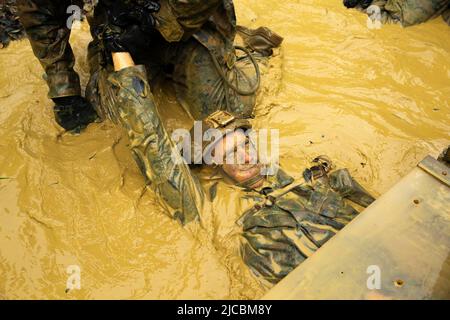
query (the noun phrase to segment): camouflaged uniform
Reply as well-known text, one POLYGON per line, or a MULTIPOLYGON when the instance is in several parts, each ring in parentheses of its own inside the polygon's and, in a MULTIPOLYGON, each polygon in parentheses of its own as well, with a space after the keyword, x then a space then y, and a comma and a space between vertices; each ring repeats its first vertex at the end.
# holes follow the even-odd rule
POLYGON ((354 180, 346 169, 339 169, 314 181, 296 183, 294 179, 280 170, 276 176, 260 190, 254 190, 257 202, 241 216, 237 222, 242 227, 240 252, 244 261, 256 275, 271 283, 277 283, 317 250, 354 218, 358 215, 358 211, 348 203, 348 199, 366 208, 374 199, 354 180))
POLYGON ((218 189, 218 180, 211 178, 200 181, 201 175, 193 174, 191 169, 181 157, 160 119, 148 84, 144 66, 133 66, 110 74, 107 81, 111 83, 111 87, 116 98, 117 115, 129 136, 131 149, 142 171, 150 182, 170 216, 185 225, 196 220, 214 235, 215 246, 230 247, 230 243, 236 243, 236 257, 240 251, 243 260, 255 274, 272 283, 276 283, 312 254, 359 213, 345 201, 349 199, 363 206, 370 204, 374 199, 363 190, 352 178, 347 170, 339 170, 327 175, 317 176, 314 182, 296 181, 280 169, 276 176, 268 177, 263 186, 255 190, 246 190, 226 183, 221 179, 222 189, 218 189))
POLYGON ((422 23, 442 15, 443 19, 450 25, 450 0, 374 0, 371 4, 379 6, 382 10, 382 18, 384 22, 399 22, 405 27, 422 23))
MULTIPOLYGON (((233 44, 236 33, 236 19, 232 0, 160 0, 161 10, 154 15, 157 22, 157 31, 140 40, 140 45, 129 50, 136 63, 146 66, 150 80, 161 74, 167 75, 173 79, 178 100, 194 119, 202 119, 216 109, 227 110, 243 117, 250 117, 254 106, 257 83, 255 69, 248 57, 237 60, 233 44)), ((69 42, 70 30, 66 25, 69 15, 65 12, 72 3, 83 7, 83 1, 18 0, 20 18, 28 35, 35 54, 45 69, 50 98, 77 95, 81 93, 79 78, 74 69, 74 57, 69 42)), ((107 9, 115 4, 112 0, 99 0, 92 14, 88 15, 93 41, 89 44, 88 55, 91 77, 86 92, 86 97, 94 105, 101 116, 110 118, 116 122, 113 97, 107 79, 112 70, 109 54, 102 51, 96 29, 107 21, 107 9)), ((133 0, 122 0, 128 3, 133 0)))

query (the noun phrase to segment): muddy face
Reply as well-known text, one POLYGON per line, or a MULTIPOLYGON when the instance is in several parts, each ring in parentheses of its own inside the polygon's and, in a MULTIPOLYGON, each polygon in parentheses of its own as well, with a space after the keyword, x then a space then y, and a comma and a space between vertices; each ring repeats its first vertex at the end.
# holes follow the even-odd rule
POLYGON ((216 158, 223 159, 222 169, 232 180, 239 184, 245 184, 246 187, 253 188, 260 186, 263 181, 263 176, 261 174, 262 165, 258 162, 256 150, 242 131, 236 131, 227 135, 216 145, 215 152, 216 158))

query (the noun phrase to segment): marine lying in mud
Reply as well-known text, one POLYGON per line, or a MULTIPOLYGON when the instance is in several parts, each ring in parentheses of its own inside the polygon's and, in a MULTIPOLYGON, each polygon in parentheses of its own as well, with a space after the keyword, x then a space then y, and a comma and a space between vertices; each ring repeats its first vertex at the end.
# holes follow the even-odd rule
MULTIPOLYGON (((87 16, 93 39, 88 48, 88 59, 91 77, 86 89, 86 99, 81 96, 79 76, 74 70, 74 57, 69 42, 70 30, 66 25, 70 16, 65 11, 74 1, 18 0, 20 19, 25 28, 36 56, 44 67, 49 88, 49 96, 55 103, 55 117, 58 124, 67 130, 80 131, 99 116, 118 123, 118 116, 114 107, 115 101, 107 79, 112 70, 111 52, 120 51, 130 52, 137 63, 148 69, 148 82, 164 77, 177 80, 173 82, 178 100, 194 119, 202 119, 217 109, 227 110, 243 117, 251 116, 259 83, 259 70, 254 57, 244 48, 236 48, 244 51, 244 56, 236 57, 234 43, 237 30, 233 1, 229 0, 196 1, 172 0, 151 1, 147 0, 97 1, 83 1, 88 9, 87 16)), ((255 46, 265 52, 272 46, 278 46, 282 40, 267 31, 255 32, 247 36, 255 46)))
MULTIPOLYGON (((229 0, 197 2, 168 0, 159 2, 141 1, 112 4, 108 1, 99 1, 89 19, 94 40, 89 47, 91 74, 85 101, 81 96, 78 76, 73 70, 74 58, 68 42, 70 30, 65 27, 64 4, 47 1, 20 1, 21 19, 28 33, 34 52, 44 66, 50 91, 48 96, 56 102, 55 115, 58 123, 68 130, 80 130, 95 118, 91 104, 100 115, 122 125, 129 137, 131 151, 141 170, 170 216, 189 228, 203 227, 211 231, 215 245, 231 248, 237 258, 240 251, 243 260, 255 274, 271 283, 276 283, 319 248, 358 214, 357 210, 347 203, 347 198, 365 207, 374 200, 350 175, 347 170, 331 171, 331 162, 324 157, 316 159, 313 167, 305 171, 303 180, 297 181, 278 168, 275 175, 268 175, 265 166, 254 161, 241 145, 253 145, 241 131, 226 132, 232 129, 251 128, 245 119, 251 116, 259 83, 259 70, 255 58, 248 49, 240 48, 246 54, 238 58, 235 53, 234 40, 237 31, 233 3, 229 0), (223 133, 214 142, 214 157, 219 159, 228 154, 247 159, 244 164, 225 164, 189 166, 178 150, 161 121, 150 86, 151 81, 161 73, 170 75, 174 82, 178 100, 194 119, 204 120, 202 128, 213 127, 223 133)), ((264 27, 255 31, 241 28, 247 47, 263 56, 269 55, 272 47, 280 45, 281 39, 264 27)), ((209 149, 201 145, 199 153, 194 151, 191 155, 202 158, 209 149)))
POLYGON ((348 8, 357 8, 367 13, 372 18, 380 19, 381 22, 386 23, 399 23, 405 27, 420 24, 437 17, 441 15, 448 25, 450 25, 450 0, 344 0, 343 3, 348 8))
POLYGON ((213 233, 215 246, 234 247, 237 256, 239 251, 244 261, 256 275, 271 283, 276 283, 312 254, 355 217, 359 212, 346 201, 350 200, 364 207, 375 201, 351 176, 346 169, 331 172, 332 164, 325 156, 314 159, 314 166, 303 173, 304 178, 296 181, 281 169, 272 170, 258 162, 252 149, 253 144, 243 130, 251 127, 247 120, 236 118, 226 111, 216 111, 202 122, 200 130, 194 126, 191 137, 201 134, 201 146, 195 138, 190 145, 192 149, 183 148, 183 157, 162 124, 152 98, 145 71, 142 66, 135 66, 129 53, 113 53, 113 59, 116 72, 111 74, 109 79, 116 89, 117 105, 123 126, 127 127, 132 150, 144 174, 148 178, 170 216, 188 227, 198 223, 213 233), (222 159, 244 159, 232 163, 222 159), (211 165, 195 165, 197 163, 211 163, 211 165), (187 163, 194 163, 191 169, 187 163))

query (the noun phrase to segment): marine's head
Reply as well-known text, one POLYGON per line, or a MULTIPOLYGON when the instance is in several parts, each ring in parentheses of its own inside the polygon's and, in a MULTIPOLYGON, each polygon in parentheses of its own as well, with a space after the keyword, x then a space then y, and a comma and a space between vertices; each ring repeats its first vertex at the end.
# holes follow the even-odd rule
POLYGON ((257 188, 262 184, 265 177, 263 173, 264 165, 259 162, 257 150, 253 142, 250 123, 246 120, 242 119, 237 119, 227 112, 219 111, 211 115, 201 123, 200 129, 198 122, 196 131, 194 127, 191 131, 191 151, 193 163, 218 167, 229 178, 236 184, 245 188, 257 188))

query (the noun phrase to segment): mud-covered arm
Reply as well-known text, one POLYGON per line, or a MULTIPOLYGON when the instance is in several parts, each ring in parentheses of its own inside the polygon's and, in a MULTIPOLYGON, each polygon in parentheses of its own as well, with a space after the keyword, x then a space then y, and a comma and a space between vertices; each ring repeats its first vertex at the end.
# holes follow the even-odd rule
POLYGON ((180 221, 183 225, 200 218, 200 214, 203 207, 204 195, 198 180, 192 175, 187 164, 183 160, 162 123, 147 81, 146 72, 144 66, 129 66, 121 69, 111 74, 109 80, 117 90, 116 101, 121 123, 126 130, 130 140, 130 147, 134 157, 145 176, 150 182, 162 203, 167 209, 171 217, 180 221))
POLYGON ((69 16, 66 12, 67 8, 71 5, 71 1, 17 0, 20 21, 24 27, 27 34, 35 55, 39 60, 45 71, 49 88, 49 98, 80 95, 81 93, 79 77, 73 68, 75 59, 69 43, 70 30, 67 26, 67 20, 69 16))

